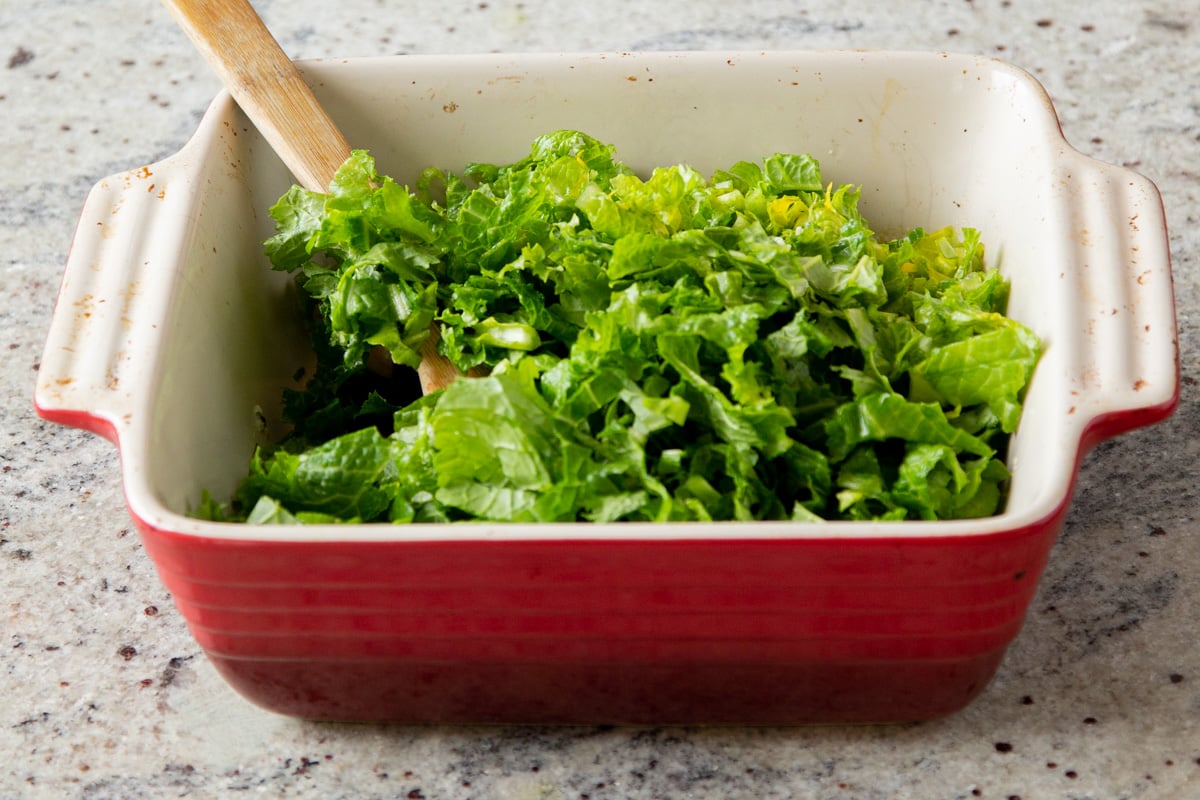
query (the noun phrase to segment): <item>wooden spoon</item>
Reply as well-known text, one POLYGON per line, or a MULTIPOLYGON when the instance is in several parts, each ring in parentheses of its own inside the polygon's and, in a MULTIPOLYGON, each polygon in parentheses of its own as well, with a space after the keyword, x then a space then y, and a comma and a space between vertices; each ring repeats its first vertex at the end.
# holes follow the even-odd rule
MULTIPOLYGON (((346 139, 323 109, 289 57, 285 53, 247 0, 162 0, 203 57, 216 72, 229 92, 304 189, 326 193, 335 173, 352 151, 346 139)), ((420 347, 421 362, 418 372, 423 392, 427 394, 452 383, 461 373, 435 349, 438 339, 436 325, 420 347)))

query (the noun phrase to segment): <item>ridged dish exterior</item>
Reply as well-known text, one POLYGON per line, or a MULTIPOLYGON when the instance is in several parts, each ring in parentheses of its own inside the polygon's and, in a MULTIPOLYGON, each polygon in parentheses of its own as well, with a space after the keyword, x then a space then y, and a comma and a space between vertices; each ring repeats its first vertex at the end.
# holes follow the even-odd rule
POLYGON ((565 722, 779 723, 924 719, 960 709, 984 688, 1021 624, 1061 518, 990 537, 864 541, 755 539, 753 529, 737 540, 496 542, 231 543, 145 530, 146 546, 196 638, 224 676, 247 697, 268 707, 307 718, 565 722))

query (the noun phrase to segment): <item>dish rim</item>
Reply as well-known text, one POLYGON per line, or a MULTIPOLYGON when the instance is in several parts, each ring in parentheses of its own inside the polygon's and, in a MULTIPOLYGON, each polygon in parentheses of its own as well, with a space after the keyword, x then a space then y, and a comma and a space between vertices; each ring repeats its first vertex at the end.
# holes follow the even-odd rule
MULTIPOLYGON (((984 518, 961 520, 879 522, 835 521, 820 522, 556 523, 440 523, 324 525, 257 525, 203 521, 168 509, 155 495, 129 459, 149 447, 150 425, 110 418, 100 409, 56 409, 39 387, 34 403, 43 418, 99 432, 116 443, 121 456, 121 475, 128 509, 139 525, 149 530, 216 540, 321 543, 502 540, 531 541, 637 540, 642 541, 787 539, 808 540, 843 538, 902 541, 1007 534, 1043 526, 1061 516, 1069 505, 1083 455, 1096 443, 1129 429, 1159 422, 1174 412, 1179 396, 1179 353, 1172 306, 1172 336, 1175 378, 1169 387, 1159 387, 1152 401, 1134 408, 1114 409, 1066 418, 1064 440, 1077 443, 1069 473, 1053 475, 1056 485, 1035 503, 984 518)), ((1041 144, 1058 149, 1056 161, 1083 170, 1095 170, 1111 177, 1130 177, 1153 189, 1153 184, 1131 168, 1109 164, 1082 153, 1067 142, 1050 97, 1040 82, 1027 71, 994 57, 934 51, 828 50, 824 51, 694 51, 370 56, 363 58, 329 58, 300 61, 300 67, 319 79, 321 72, 348 64, 385 65, 404 60, 481 65, 507 63, 557 63, 574 60, 636 59, 643 60, 782 58, 812 60, 847 58, 884 61, 939 57, 954 65, 967 63, 1004 72, 1040 95, 1051 136, 1041 144)), ((203 161, 203 151, 222 123, 239 112, 228 92, 222 89, 212 100, 195 131, 178 151, 144 168, 194 183, 203 161)), ((144 405, 156 392, 153 384, 138 387, 140 404, 144 405)), ((169 322, 168 308, 162 308, 159 322, 169 322)), ((1165 222, 1152 231, 1166 237, 1165 222)), ((149 412, 132 415, 145 421, 149 412)), ((161 380, 161 369, 149 379, 161 380)), ((1166 267, 1170 274, 1169 250, 1166 267)))

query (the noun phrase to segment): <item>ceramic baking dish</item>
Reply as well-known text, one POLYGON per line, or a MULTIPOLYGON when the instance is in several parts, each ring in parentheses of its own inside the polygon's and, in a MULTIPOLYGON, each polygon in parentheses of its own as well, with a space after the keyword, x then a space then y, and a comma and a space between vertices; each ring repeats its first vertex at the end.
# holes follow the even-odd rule
POLYGON ((765 723, 916 720, 954 712, 983 690, 1018 631, 1069 503, 1081 455, 1101 439, 1166 418, 1177 402, 1178 366, 1169 255, 1160 196, 1150 180, 1078 154, 1063 139, 1049 98, 1030 75, 993 59, 935 53, 822 52, 425 56, 302 63, 302 70, 352 143, 375 153, 382 171, 411 183, 423 167, 518 160, 536 134, 575 127, 610 143, 636 169, 684 161, 703 171, 785 150, 818 156, 827 180, 862 184, 864 214, 884 233, 957 224, 976 227, 1013 286, 1010 313, 1044 337, 1046 347, 1010 450, 1011 494, 1003 514, 976 521, 799 524, 238 526, 188 518, 204 489, 227 495, 244 473, 254 445, 277 435, 280 391, 309 359, 290 277, 267 268, 260 244, 274 229, 265 211, 291 182, 288 173, 225 93, 216 97, 191 141, 175 156, 99 181, 83 208, 41 365, 35 406, 46 419, 97 431, 117 443, 128 506, 161 578, 209 659, 235 689, 264 707, 298 717, 422 721, 765 723))

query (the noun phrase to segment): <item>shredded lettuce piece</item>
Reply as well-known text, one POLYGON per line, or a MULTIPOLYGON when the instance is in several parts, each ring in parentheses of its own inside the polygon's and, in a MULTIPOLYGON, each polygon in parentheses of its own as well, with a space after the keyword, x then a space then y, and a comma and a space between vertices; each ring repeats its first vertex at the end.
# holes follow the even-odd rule
POLYGON ((641 178, 616 158, 614 148, 578 131, 557 131, 535 139, 527 157, 508 165, 471 163, 461 175, 430 168, 412 190, 380 175, 369 153, 354 151, 324 195, 293 187, 270 209, 278 230, 264 245, 273 267, 294 273, 315 308, 313 338, 319 364, 305 391, 285 393, 285 415, 295 428, 287 441, 258 451, 229 508, 206 497, 200 516, 262 523, 467 521, 902 520, 986 516, 1002 509, 1008 476, 1002 459, 1042 346, 1032 331, 1004 314, 1010 288, 999 272, 986 266, 979 233, 972 229, 913 230, 895 241, 880 240, 859 213, 857 186, 824 184, 818 162, 808 155, 777 154, 703 176, 687 165, 664 166, 641 178), (423 398, 411 374, 432 324, 440 333, 438 349, 470 377, 423 398))

